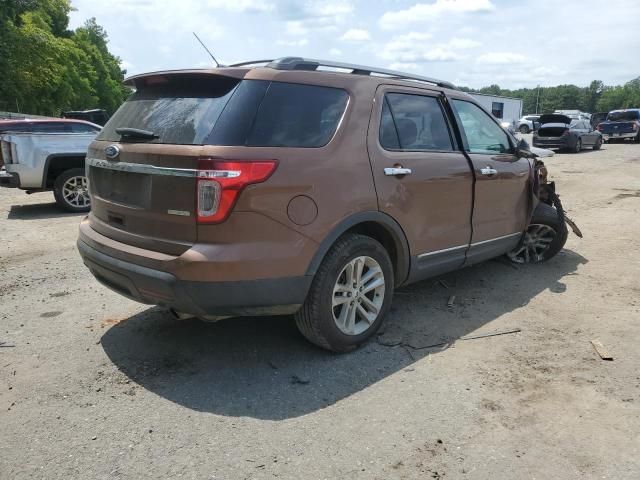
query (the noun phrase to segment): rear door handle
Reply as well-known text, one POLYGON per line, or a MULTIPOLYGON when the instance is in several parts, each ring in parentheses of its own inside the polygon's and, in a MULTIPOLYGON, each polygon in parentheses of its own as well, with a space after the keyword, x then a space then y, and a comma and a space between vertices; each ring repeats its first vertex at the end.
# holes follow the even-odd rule
POLYGON ((490 167, 491 166, 487 166, 483 168, 480 171, 482 175, 491 176, 497 174, 498 172, 497 170, 490 167))
POLYGON ((410 168, 394 167, 386 167, 388 168, 384 168, 384 174, 388 176, 393 176, 408 175, 412 174, 412 170, 410 168))

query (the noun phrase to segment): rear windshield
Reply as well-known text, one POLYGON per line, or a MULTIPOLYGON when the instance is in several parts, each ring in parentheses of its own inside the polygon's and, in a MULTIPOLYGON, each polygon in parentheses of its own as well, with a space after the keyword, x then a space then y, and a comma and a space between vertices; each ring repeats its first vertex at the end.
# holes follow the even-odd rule
POLYGON ((640 118, 640 111, 627 111, 625 112, 612 112, 607 115, 607 120, 612 121, 631 121, 636 120, 640 118))
POLYGON ((125 127, 149 131, 158 137, 151 140, 128 136, 127 141, 170 144, 287 147, 320 147, 326 145, 333 136, 347 105, 348 95, 344 90, 317 86, 255 80, 240 80, 224 77, 196 76, 167 80, 157 85, 146 86, 136 92, 125 102, 104 127, 98 140, 122 141, 115 129, 125 127))

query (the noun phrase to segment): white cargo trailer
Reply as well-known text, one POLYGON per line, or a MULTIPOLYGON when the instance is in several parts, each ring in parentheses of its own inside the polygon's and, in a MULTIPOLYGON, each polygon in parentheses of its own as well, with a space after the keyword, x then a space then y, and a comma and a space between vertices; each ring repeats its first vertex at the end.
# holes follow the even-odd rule
POLYGON ((481 105, 498 119, 502 122, 508 122, 512 124, 517 121, 522 117, 523 103, 522 99, 516 98, 476 93, 470 93, 477 101, 481 105))

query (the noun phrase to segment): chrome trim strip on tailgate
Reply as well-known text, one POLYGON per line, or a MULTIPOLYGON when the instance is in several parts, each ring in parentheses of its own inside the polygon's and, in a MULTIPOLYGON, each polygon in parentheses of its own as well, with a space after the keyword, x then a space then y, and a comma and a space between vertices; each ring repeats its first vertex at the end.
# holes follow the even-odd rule
POLYGON ((164 167, 160 167, 152 165, 113 161, 90 158, 86 158, 86 164, 93 167, 94 167, 126 172, 159 175, 186 177, 197 177, 198 171, 194 169, 188 169, 164 167))

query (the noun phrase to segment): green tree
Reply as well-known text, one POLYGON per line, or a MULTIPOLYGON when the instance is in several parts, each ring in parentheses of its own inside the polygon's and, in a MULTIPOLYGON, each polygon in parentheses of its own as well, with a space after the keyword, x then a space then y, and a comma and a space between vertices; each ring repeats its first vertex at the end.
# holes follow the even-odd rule
POLYGON ((36 114, 58 115, 64 110, 72 109, 103 108, 112 114, 126 97, 128 92, 121 84, 125 73, 120 66, 121 61, 109 52, 106 32, 92 18, 74 32, 68 30, 69 13, 71 9, 70 0, 0 0, 0 109, 15 110, 36 114))

